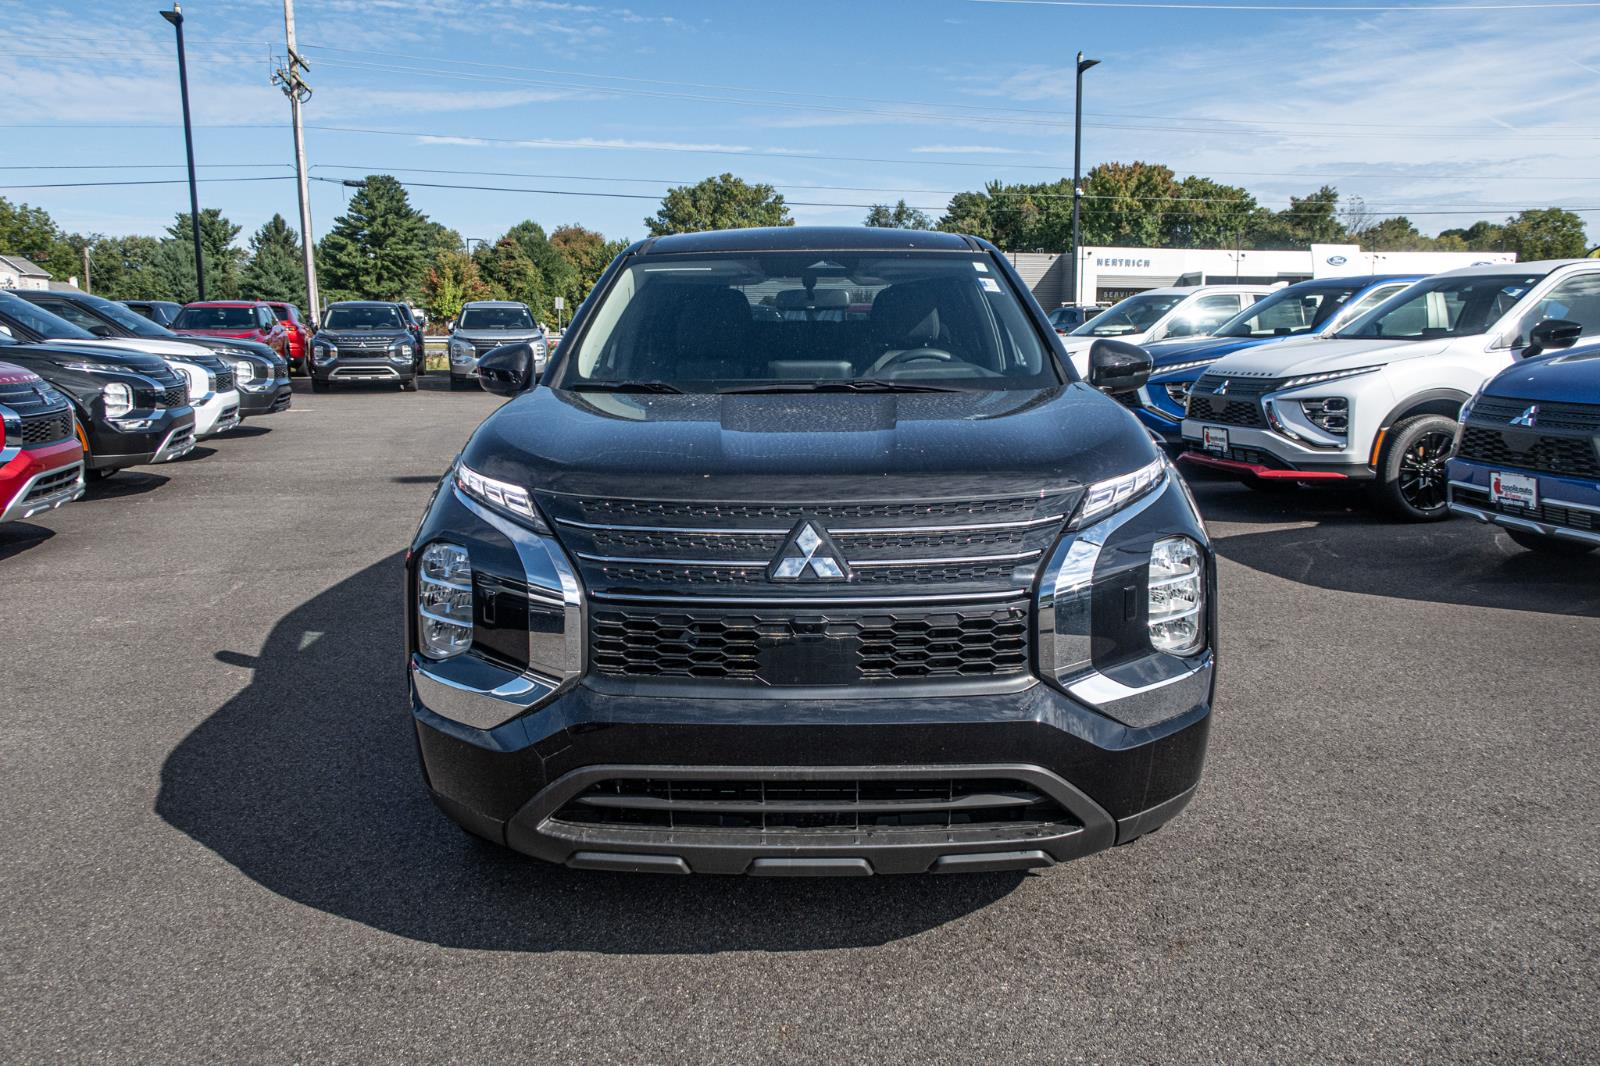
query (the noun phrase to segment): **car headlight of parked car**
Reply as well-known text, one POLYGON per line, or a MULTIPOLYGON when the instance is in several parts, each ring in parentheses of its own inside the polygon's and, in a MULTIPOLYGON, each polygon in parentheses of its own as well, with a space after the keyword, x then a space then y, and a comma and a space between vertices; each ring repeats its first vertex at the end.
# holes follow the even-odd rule
POLYGON ((390 358, 395 361, 407 361, 411 359, 416 349, 410 341, 401 340, 394 343, 391 347, 390 358))
POLYGON ((482 475, 463 464, 458 464, 455 479, 457 487, 468 496, 511 518, 543 535, 550 536, 549 528, 535 507, 527 490, 519 486, 482 475))
POLYGON ((336 360, 338 353, 337 347, 329 341, 318 341, 313 346, 313 357, 315 362, 326 362, 336 360))
POLYGON ((1153 648, 1175 655, 1187 655, 1198 651, 1203 644, 1204 560, 1198 545, 1188 537, 1176 536, 1157 541, 1152 547, 1147 592, 1148 627, 1153 648))
POLYGON ((452 362, 462 363, 471 361, 474 353, 473 347, 470 343, 460 340, 450 340, 449 345, 449 355, 452 362))
POLYGON ((1332 435, 1344 437, 1348 430, 1350 405, 1347 398, 1335 396, 1322 398, 1304 399, 1298 401, 1305 416, 1310 422, 1332 435))
POLYGON ((129 385, 119 382, 113 382, 105 385, 102 390, 106 416, 110 418, 123 418, 133 410, 133 394, 129 385))
POLYGON ((423 654, 432 659, 443 660, 462 654, 471 647, 474 632, 471 559, 467 548, 444 542, 435 542, 423 549, 418 568, 418 645, 423 654))
POLYGON ((253 364, 246 360, 239 360, 234 363, 235 381, 241 387, 249 387, 256 377, 255 370, 253 364))
POLYGON ((1075 525, 1081 527, 1130 503, 1160 482, 1168 466, 1163 458, 1159 458, 1131 473, 1102 481, 1090 486, 1077 513, 1075 525))

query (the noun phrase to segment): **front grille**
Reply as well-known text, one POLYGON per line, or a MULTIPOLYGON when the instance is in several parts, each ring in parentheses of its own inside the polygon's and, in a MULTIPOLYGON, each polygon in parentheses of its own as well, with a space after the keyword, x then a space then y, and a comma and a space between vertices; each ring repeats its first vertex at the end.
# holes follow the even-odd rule
POLYGON ((597 674, 625 678, 670 678, 754 682, 769 685, 846 685, 869 681, 909 681, 939 679, 999 679, 1025 673, 1028 659, 1028 612, 1020 606, 798 612, 779 608, 748 611, 597 605, 590 613, 590 656, 597 674))
POLYGON ((911 593, 1002 592, 1027 588, 1075 502, 1076 492, 984 499, 826 503, 778 503, 658 501, 544 495, 540 501, 592 592, 621 596, 668 591, 695 593, 707 587, 762 596, 776 602, 797 595, 866 596, 894 586, 910 586, 911 593), (850 571, 849 580, 774 582, 768 572, 803 519, 830 535, 841 565, 850 571))
POLYGON ((793 837, 836 837, 841 844, 863 834, 928 832, 943 834, 1001 829, 1026 836, 1052 834, 1081 824, 1060 804, 1027 782, 1005 778, 910 777, 812 780, 623 778, 601 781, 580 792, 554 813, 554 821, 577 826, 715 834, 759 834, 768 843, 780 843, 793 837))
POLYGON ((168 408, 181 407, 188 403, 188 391, 185 384, 180 383, 165 390, 159 394, 158 406, 168 408))
POLYGON ((1138 392, 1135 391, 1115 393, 1111 397, 1128 409, 1137 411, 1142 409, 1143 405, 1138 392))
POLYGON ((1487 428, 1478 424, 1479 412, 1474 408, 1469 424, 1464 430, 1457 455, 1461 458, 1498 466, 1572 476, 1600 477, 1600 459, 1597 455, 1594 436, 1566 436, 1543 433, 1537 428, 1487 428))
POLYGON ((1570 529, 1594 532, 1600 532, 1600 514, 1544 502, 1533 508, 1493 501, 1488 491, 1482 489, 1451 486, 1454 497, 1461 502, 1480 509, 1541 522, 1570 529))
POLYGON ((24 448, 35 448, 55 443, 73 437, 75 425, 74 416, 69 408, 42 414, 24 416, 21 420, 21 443, 24 448))
POLYGON ((234 373, 232 370, 218 370, 213 372, 216 380, 216 391, 223 392, 233 390, 235 386, 234 373))
POLYGON ((335 343, 340 354, 365 354, 386 353, 394 342, 395 338, 384 336, 358 337, 341 339, 335 343))
POLYGON ((1537 428, 1600 432, 1600 405, 1562 403, 1495 397, 1482 397, 1473 405, 1469 422, 1497 427, 1506 425, 1532 408, 1537 428))
POLYGON ((1265 421, 1259 403, 1253 399, 1239 399, 1191 391, 1186 408, 1187 417, 1207 422, 1243 427, 1265 427, 1265 421))

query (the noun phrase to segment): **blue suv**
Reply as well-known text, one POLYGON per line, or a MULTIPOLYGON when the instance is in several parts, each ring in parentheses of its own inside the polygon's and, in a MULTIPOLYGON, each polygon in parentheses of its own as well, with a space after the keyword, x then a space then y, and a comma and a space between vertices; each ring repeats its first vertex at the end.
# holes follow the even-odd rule
POLYGON ((1309 280, 1279 289, 1247 308, 1206 336, 1171 340, 1144 345, 1154 360, 1154 369, 1147 384, 1136 391, 1115 397, 1136 412, 1141 421, 1174 452, 1182 449, 1181 427, 1190 387, 1214 361, 1243 349, 1296 336, 1326 336, 1421 278, 1415 275, 1377 275, 1309 280))
POLYGON ((1531 330, 1530 348, 1537 346, 1538 355, 1519 361, 1487 381, 1461 412, 1454 455, 1447 463, 1450 511, 1503 526, 1511 540, 1526 549, 1557 556, 1583 555, 1600 544, 1600 344, 1565 351, 1583 332, 1580 323, 1552 318, 1531 330))

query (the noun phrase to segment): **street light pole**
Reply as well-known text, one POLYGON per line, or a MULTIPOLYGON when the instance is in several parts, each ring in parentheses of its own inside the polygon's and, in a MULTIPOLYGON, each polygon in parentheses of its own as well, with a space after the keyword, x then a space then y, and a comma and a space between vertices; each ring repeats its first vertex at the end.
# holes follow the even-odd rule
POLYGON ((206 297, 193 145, 192 128, 186 70, 186 62, 183 25, 184 20, 179 3, 175 0, 172 10, 160 12, 161 16, 175 27, 182 107, 183 112, 191 209, 191 225, 195 259, 198 299, 203 301, 206 297))
POLYGON ((1071 261, 1069 267, 1069 287, 1073 304, 1082 304, 1079 288, 1080 207, 1082 196, 1081 177, 1082 115, 1083 77, 1085 72, 1102 61, 1086 58, 1081 50, 1076 57, 1074 158, 1071 261))
POLYGON ((302 121, 302 105, 312 96, 312 90, 301 75, 301 71, 309 71, 309 65, 297 52, 293 0, 284 0, 287 56, 285 66, 277 69, 272 78, 290 100, 299 205, 303 266, 306 291, 307 312, 314 327, 320 322, 321 312, 312 235, 309 192, 302 121))

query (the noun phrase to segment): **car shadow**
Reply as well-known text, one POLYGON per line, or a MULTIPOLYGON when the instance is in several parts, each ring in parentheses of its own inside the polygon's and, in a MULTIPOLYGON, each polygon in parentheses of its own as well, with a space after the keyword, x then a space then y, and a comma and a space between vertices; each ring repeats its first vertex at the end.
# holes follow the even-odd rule
POLYGON ((811 880, 674 877, 583 872, 542 864, 468 836, 436 809, 423 787, 398 644, 403 620, 401 555, 393 555, 304 602, 277 622, 258 656, 219 649, 218 660, 254 670, 251 683, 182 739, 163 764, 156 810, 161 817, 265 887, 297 902, 402 936, 446 946, 535 952, 577 950, 617 953, 697 953, 738 950, 782 951, 878 945, 913 935, 987 906, 1021 884, 1022 874, 811 880))
POLYGON ((263 436, 272 432, 271 426, 242 424, 218 436, 218 439, 244 439, 263 436))
POLYGON ((112 478, 101 480, 89 479, 84 497, 85 501, 109 500, 141 495, 158 489, 172 480, 168 476, 136 470, 119 470, 112 478))
POLYGON ((49 540, 56 535, 53 529, 26 522, 9 522, 0 525, 0 561, 14 557, 49 540))
POLYGON ((1458 605, 1575 616, 1600 616, 1600 551, 1575 558, 1553 558, 1520 548, 1497 528, 1459 517, 1436 523, 1410 524, 1389 519, 1368 506, 1363 494, 1311 488, 1264 495, 1241 485, 1196 484, 1201 511, 1212 526, 1215 550, 1225 559, 1280 578, 1328 590, 1458 605), (1224 523, 1282 526, 1227 536, 1215 528, 1224 523))

